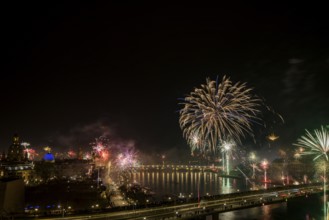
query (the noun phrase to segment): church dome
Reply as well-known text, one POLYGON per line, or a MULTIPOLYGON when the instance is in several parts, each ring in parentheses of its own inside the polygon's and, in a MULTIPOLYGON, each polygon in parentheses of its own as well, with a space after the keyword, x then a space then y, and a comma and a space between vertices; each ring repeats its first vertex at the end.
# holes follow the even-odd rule
POLYGON ((46 153, 43 158, 45 160, 43 161, 50 162, 54 162, 55 160, 55 158, 53 154, 51 153, 46 153))

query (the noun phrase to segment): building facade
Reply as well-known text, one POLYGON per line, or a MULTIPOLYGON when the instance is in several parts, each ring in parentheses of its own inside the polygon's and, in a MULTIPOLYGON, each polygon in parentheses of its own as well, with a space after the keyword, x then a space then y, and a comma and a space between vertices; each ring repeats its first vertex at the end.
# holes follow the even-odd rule
POLYGON ((4 178, 11 177, 16 177, 24 179, 22 180, 27 180, 31 174, 32 170, 33 170, 34 166, 33 162, 28 160, 27 155, 28 154, 24 154, 23 146, 21 146, 20 140, 18 135, 16 133, 13 137, 13 141, 9 148, 8 147, 8 152, 7 156, 3 155, 1 158, 0 169, 0 177, 4 178))

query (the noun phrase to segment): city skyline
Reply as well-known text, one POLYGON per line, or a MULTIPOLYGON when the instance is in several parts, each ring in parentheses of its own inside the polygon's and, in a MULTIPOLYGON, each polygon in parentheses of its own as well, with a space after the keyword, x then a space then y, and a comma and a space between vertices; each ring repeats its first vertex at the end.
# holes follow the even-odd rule
POLYGON ((5 26, 6 34, 6 62, 3 70, 6 74, 1 81, 2 117, 0 128, 0 150, 7 150, 11 142, 12 135, 17 132, 21 138, 35 146, 51 145, 61 150, 71 147, 88 147, 90 142, 101 135, 108 135, 115 142, 134 146, 141 151, 156 152, 176 151, 189 152, 189 147, 184 139, 178 123, 179 100, 195 88, 200 86, 208 76, 213 80, 227 75, 235 82, 245 82, 277 112, 285 119, 285 124, 277 123, 276 119, 266 116, 265 121, 268 126, 258 134, 257 144, 245 143, 250 147, 259 149, 267 147, 266 136, 273 133, 279 136, 279 144, 288 149, 306 129, 310 130, 329 124, 328 116, 329 102, 326 86, 329 67, 328 38, 328 18, 317 11, 321 9, 310 9, 305 14, 306 6, 268 7, 247 5, 230 8, 226 6, 219 9, 193 8, 159 9, 151 11, 144 9, 122 8, 111 5, 87 3, 83 4, 68 3, 63 5, 23 5, 16 7, 8 4, 8 21, 5 26))

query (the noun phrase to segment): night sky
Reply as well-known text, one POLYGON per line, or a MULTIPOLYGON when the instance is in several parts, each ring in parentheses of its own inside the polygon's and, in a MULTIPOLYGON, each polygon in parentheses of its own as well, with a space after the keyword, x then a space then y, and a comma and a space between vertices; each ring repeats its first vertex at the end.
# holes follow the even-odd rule
POLYGON ((306 5, 236 5, 232 7, 224 5, 218 8, 163 7, 154 9, 115 6, 110 4, 84 3, 79 2, 60 4, 34 4, 30 3, 3 6, 2 33, 5 58, 2 67, 0 94, 1 100, 0 149, 7 149, 15 132, 34 147, 49 145, 56 151, 79 146, 85 148, 97 137, 104 134, 114 141, 133 145, 141 152, 179 152, 176 157, 189 151, 178 124, 179 98, 183 97, 210 78, 230 76, 233 82, 241 81, 254 88, 254 92, 265 99, 267 104, 284 117, 285 123, 278 123, 274 116, 265 116, 267 127, 262 130, 254 147, 258 149, 269 147, 264 137, 274 131, 279 137, 278 146, 289 147, 307 129, 313 129, 329 123, 329 76, 329 19, 321 6, 313 7, 306 5))

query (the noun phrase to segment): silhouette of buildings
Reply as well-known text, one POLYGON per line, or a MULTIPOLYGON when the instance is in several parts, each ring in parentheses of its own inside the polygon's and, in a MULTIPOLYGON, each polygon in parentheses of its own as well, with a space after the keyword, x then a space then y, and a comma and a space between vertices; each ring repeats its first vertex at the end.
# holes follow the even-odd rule
POLYGON ((16 177, 21 178, 24 180, 28 180, 29 176, 30 176, 34 166, 33 162, 29 160, 26 153, 24 154, 23 146, 20 144, 19 137, 16 133, 13 137, 13 141, 8 150, 7 157, 4 152, 1 157, 0 170, 0 177, 4 178, 11 177, 16 177))

